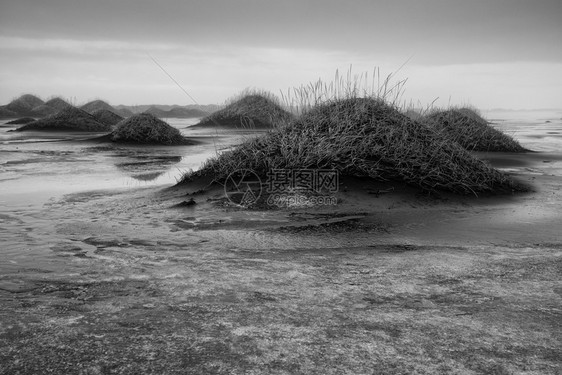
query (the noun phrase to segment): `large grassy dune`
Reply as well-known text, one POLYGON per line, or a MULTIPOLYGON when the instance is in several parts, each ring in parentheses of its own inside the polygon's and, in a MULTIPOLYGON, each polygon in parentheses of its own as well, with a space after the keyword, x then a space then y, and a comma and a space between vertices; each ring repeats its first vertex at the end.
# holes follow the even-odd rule
POLYGON ((428 191, 443 190, 464 194, 477 194, 483 192, 508 192, 525 189, 507 176, 474 157, 466 150, 443 135, 423 124, 412 120, 381 99, 373 98, 350 98, 334 100, 314 106, 288 125, 274 129, 266 134, 248 141, 209 160, 199 171, 186 174, 183 180, 188 181, 198 176, 210 176, 217 181, 222 181, 233 171, 244 169, 252 170, 262 177, 271 169, 301 169, 305 168, 336 169, 344 176, 362 176, 384 181, 401 181, 428 191))

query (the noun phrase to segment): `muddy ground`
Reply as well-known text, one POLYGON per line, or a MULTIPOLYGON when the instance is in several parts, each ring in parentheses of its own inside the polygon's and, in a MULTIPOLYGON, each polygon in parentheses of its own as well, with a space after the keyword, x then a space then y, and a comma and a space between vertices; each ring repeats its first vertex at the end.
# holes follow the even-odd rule
POLYGON ((2 217, 4 239, 12 246, 43 248, 42 267, 7 263, 0 278, 0 374, 534 374, 557 374, 562 372, 562 242, 560 234, 562 220, 561 159, 556 154, 492 156, 519 179, 534 186, 534 192, 512 196, 474 198, 424 194, 396 184, 375 184, 359 180, 341 181, 337 207, 311 207, 270 210, 250 210, 226 204, 220 189, 190 195, 196 188, 140 189, 129 191, 99 191, 68 195, 43 207, 40 211, 2 217), (195 205, 172 207, 193 197, 195 205))

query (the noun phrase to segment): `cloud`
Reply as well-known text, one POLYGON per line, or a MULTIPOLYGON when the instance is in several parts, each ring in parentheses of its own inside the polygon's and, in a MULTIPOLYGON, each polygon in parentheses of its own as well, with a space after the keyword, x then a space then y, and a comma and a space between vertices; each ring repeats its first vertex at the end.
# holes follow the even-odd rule
POLYGON ((336 70, 345 71, 352 65, 357 74, 380 66, 383 75, 395 72, 405 61, 410 60, 396 78, 410 78, 405 90, 425 102, 438 96, 477 101, 486 107, 512 100, 520 105, 526 105, 519 92, 533 93, 533 100, 551 103, 559 86, 556 77, 561 76, 562 49, 556 48, 562 35, 559 19, 562 6, 559 0, 539 0, 532 3, 520 0, 473 1, 413 0, 380 1, 366 0, 338 1, 334 0, 282 1, 245 0, 231 1, 208 0, 198 1, 169 0, 156 2, 145 0, 54 0, 46 1, 18 0, 0 4, 0 102, 27 91, 88 97, 99 96, 125 103, 138 102, 185 101, 185 96, 151 60, 147 53, 152 56, 202 103, 220 102, 248 85, 277 92, 321 78, 331 80, 336 70), (543 84, 543 94, 532 84, 543 84))
POLYGON ((15 57, 29 56, 52 55, 77 58, 97 56, 101 57, 106 56, 117 56, 121 57, 128 54, 138 55, 147 53, 144 51, 161 52, 169 53, 184 48, 179 45, 160 43, 155 43, 151 44, 117 40, 89 40, 67 39, 34 38, 12 37, 0 36, 0 51, 5 54, 10 54, 15 57))
POLYGON ((562 50, 554 48, 562 37, 562 29, 559 25, 562 4, 557 0, 539 0, 532 2, 517 0, 474 1, 449 0, 401 0, 391 1, 355 0, 346 2, 333 0, 281 1, 248 0, 228 1, 211 0, 201 1, 168 0, 164 1, 132 0, 109 1, 59 0, 43 1, 19 0, 2 4, 0 15, 0 35, 41 39, 112 40, 124 40, 140 44, 170 44, 188 46, 200 45, 300 49, 339 50, 368 53, 375 50, 392 57, 415 54, 419 60, 429 64, 441 63, 496 62, 517 59, 529 61, 562 61, 562 50))
POLYGON ((501 107, 558 107, 556 101, 562 91, 562 63, 517 62, 471 63, 430 65, 421 63, 414 57, 397 73, 409 56, 393 58, 376 51, 365 53, 336 50, 247 46, 232 46, 184 45, 172 43, 140 43, 123 40, 106 41, 102 40, 87 41, 72 39, 48 39, 0 37, 0 63, 3 68, 0 74, 0 102, 6 102, 19 94, 30 92, 44 96, 61 95, 83 101, 100 97, 116 104, 161 103, 189 104, 190 100, 150 58, 147 52, 200 103, 220 103, 248 86, 269 90, 276 94, 285 93, 292 88, 320 79, 329 83, 332 79, 337 68, 342 76, 352 67, 352 74, 371 73, 378 67, 383 78, 395 72, 395 80, 407 79, 403 100, 427 104, 438 98, 437 105, 472 103, 480 108, 501 107))
POLYGON ((483 109, 500 107, 507 108, 559 108, 562 89, 562 63, 518 62, 508 63, 460 64, 437 66, 411 66, 404 69, 409 78, 406 87, 406 97, 411 98, 415 105, 418 99, 423 103, 427 104, 435 100, 436 106, 447 106, 451 104, 471 104, 483 109))
POLYGON ((276 91, 285 90, 287 86, 318 78, 328 72, 331 76, 338 65, 349 66, 349 55, 341 51, 328 51, 230 46, 184 46, 175 44, 139 43, 124 41, 86 41, 66 39, 48 39, 0 37, 0 61, 6 74, 0 75, 0 85, 6 88, 17 89, 17 93, 40 90, 44 95, 101 96, 128 92, 120 101, 128 103, 144 100, 151 102, 161 101, 163 97, 178 102, 185 99, 175 85, 150 58, 153 57, 164 70, 193 93, 202 102, 220 102, 245 87, 260 87, 276 91))

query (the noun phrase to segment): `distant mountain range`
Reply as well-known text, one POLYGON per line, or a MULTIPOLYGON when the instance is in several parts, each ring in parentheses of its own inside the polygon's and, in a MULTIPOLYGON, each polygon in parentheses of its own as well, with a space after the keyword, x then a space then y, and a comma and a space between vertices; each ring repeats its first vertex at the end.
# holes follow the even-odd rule
MULTIPOLYGON (((102 110, 110 111, 122 117, 129 117, 134 114, 144 112, 150 113, 160 118, 196 118, 206 116, 220 108, 218 105, 188 105, 184 106, 174 105, 141 105, 129 106, 123 105, 113 106, 102 100, 95 100, 78 107, 78 108, 90 113, 102 110)), ((58 97, 53 98, 45 102, 36 96, 29 94, 25 94, 5 105, 0 106, 0 118, 10 118, 29 117, 40 118, 55 114, 68 107, 73 107, 70 103, 58 97)))

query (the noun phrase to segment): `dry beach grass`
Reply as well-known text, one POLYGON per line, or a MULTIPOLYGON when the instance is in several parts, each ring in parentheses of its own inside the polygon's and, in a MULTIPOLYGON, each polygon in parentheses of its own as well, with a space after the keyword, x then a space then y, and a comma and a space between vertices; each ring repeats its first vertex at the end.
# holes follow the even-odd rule
POLYGON ((123 120, 123 117, 107 109, 97 109, 90 113, 101 123, 106 124, 112 126, 116 125, 121 121, 123 120))
POLYGON ((35 121, 35 118, 31 117, 22 117, 5 123, 10 125, 14 124, 15 125, 20 125, 27 124, 33 121, 35 121))
POLYGON ((288 111, 284 109, 279 99, 271 93, 265 91, 248 89, 229 99, 225 107, 203 118, 195 127, 220 127, 244 129, 267 128, 272 128, 288 121, 294 117, 288 111))
POLYGON ((4 107, 7 109, 16 113, 25 114, 31 114, 33 109, 41 105, 45 104, 41 99, 34 95, 29 94, 25 94, 13 100, 8 104, 4 107))
POLYGON ((435 110, 418 120, 446 136, 446 137, 459 144, 466 149, 472 151, 507 152, 524 152, 528 151, 510 136, 494 128, 474 110, 467 108, 452 108, 445 111, 441 110, 435 110))
POLYGON ((68 106, 55 114, 29 123, 15 130, 18 131, 71 131, 94 132, 106 132, 111 130, 111 126, 109 125, 98 122, 96 118, 87 112, 71 106, 68 106))
POLYGON ((113 113, 116 109, 106 102, 98 99, 98 100, 91 101, 81 106, 80 105, 80 109, 92 114, 96 111, 103 110, 112 111, 113 113))
POLYGON ((344 176, 362 176, 384 181, 402 181, 427 191, 446 190, 464 194, 478 194, 484 192, 503 192, 524 191, 528 189, 513 181, 507 176, 479 160, 450 139, 419 122, 413 121, 380 97, 356 97, 346 92, 347 97, 325 101, 309 107, 296 119, 283 123, 264 135, 249 140, 234 149, 227 151, 208 161, 200 170, 184 175, 184 181, 188 182, 198 177, 210 177, 218 182, 223 182, 231 172, 239 170, 251 170, 263 177, 272 169, 334 169, 344 176))
POLYGON ((110 136, 111 142, 128 143, 148 144, 179 145, 192 144, 192 142, 181 135, 180 131, 151 114, 145 113, 140 113, 132 116, 119 122, 110 136))

